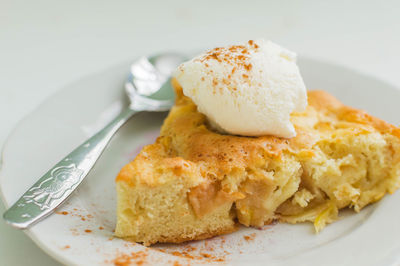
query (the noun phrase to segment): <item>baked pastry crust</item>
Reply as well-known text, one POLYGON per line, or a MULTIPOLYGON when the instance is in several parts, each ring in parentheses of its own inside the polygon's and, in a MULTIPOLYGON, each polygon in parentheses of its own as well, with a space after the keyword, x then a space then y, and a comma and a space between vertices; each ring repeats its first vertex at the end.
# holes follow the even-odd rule
POLYGON ((134 160, 123 168, 116 179, 118 199, 116 236, 125 238, 148 245, 158 242, 178 242, 205 238, 234 231, 238 222, 247 226, 261 226, 276 220, 292 223, 308 221, 313 222, 317 232, 336 219, 340 208, 349 207, 358 212, 365 206, 382 198, 387 192, 392 193, 400 186, 400 129, 363 111, 345 106, 328 93, 321 91, 308 91, 308 106, 305 112, 292 114, 292 120, 298 135, 291 139, 278 138, 273 136, 247 137, 220 134, 210 127, 205 116, 197 111, 197 107, 189 98, 184 96, 178 83, 173 81, 177 96, 176 102, 162 126, 160 136, 154 144, 146 146, 134 160))

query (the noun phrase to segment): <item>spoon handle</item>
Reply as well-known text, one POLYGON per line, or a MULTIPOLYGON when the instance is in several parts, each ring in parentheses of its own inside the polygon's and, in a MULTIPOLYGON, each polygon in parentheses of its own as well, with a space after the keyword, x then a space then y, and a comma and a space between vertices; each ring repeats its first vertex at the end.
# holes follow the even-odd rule
POLYGON ((121 112, 118 116, 105 127, 74 150, 52 168, 43 176, 27 191, 22 196, 17 202, 4 213, 3 218, 11 225, 20 229, 25 229, 49 215, 61 204, 65 201, 68 197, 79 185, 87 175, 92 168, 115 133, 128 119, 137 112, 128 108, 121 112))

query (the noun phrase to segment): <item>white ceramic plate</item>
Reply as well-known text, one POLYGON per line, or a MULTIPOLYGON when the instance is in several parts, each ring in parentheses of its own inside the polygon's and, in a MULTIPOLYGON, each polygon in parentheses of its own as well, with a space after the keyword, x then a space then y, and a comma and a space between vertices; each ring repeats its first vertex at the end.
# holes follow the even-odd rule
MULTIPOLYGON (((244 228, 232 234, 211 239, 178 245, 159 245, 149 248, 112 237, 115 223, 115 210, 116 200, 114 179, 121 167, 133 159, 143 145, 154 142, 166 113, 144 113, 136 116, 119 131, 95 167, 76 193, 59 210, 59 214, 55 214, 25 232, 51 256, 63 263, 74 265, 106 265, 118 262, 145 263, 156 265, 226 263, 236 265, 256 264, 273 265, 392 265, 399 262, 400 250, 400 213, 398 209, 400 202, 400 193, 385 197, 382 201, 366 208, 360 213, 341 212, 342 219, 328 226, 318 235, 314 234, 312 224, 300 224, 296 225, 280 224, 265 227, 261 230, 250 228, 244 228)), ((3 200, 8 207, 39 177, 66 154, 112 119, 126 103, 122 87, 129 64, 125 63, 101 73, 83 79, 61 90, 23 120, 10 136, 4 148, 0 184, 3 200)), ((385 83, 345 68, 309 59, 301 59, 299 63, 308 89, 326 89, 345 103, 363 109, 394 124, 400 124, 399 110, 400 91, 385 83)))

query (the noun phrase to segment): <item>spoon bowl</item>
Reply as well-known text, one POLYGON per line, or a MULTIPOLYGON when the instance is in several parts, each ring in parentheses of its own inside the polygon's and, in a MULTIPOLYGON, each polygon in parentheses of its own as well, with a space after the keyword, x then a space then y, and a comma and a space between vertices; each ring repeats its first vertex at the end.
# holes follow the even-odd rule
POLYGON ((175 97, 171 83, 171 75, 178 65, 182 63, 186 59, 183 55, 174 53, 166 53, 150 57, 142 57, 131 65, 129 76, 125 84, 126 91, 131 103, 131 109, 137 110, 156 111, 164 111, 169 109, 173 104, 175 97))

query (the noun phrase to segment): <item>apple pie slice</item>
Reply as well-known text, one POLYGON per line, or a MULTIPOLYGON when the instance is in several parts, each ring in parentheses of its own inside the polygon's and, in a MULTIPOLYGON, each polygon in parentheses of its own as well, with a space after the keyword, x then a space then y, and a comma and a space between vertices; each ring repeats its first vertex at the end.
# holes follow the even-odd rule
POLYGON ((176 103, 165 120, 159 137, 154 144, 146 146, 134 160, 123 168, 116 179, 118 196, 116 236, 149 245, 159 242, 178 242, 202 239, 235 231, 238 224, 259 227, 276 220, 289 223, 312 222, 317 232, 337 218, 339 209, 349 207, 358 212, 365 206, 380 199, 387 193, 393 193, 400 185, 400 129, 362 111, 345 106, 332 96, 322 91, 308 91, 308 106, 305 112, 292 114, 291 119, 297 133, 297 137, 286 139, 272 136, 248 137, 220 134, 210 127, 205 116, 199 112, 191 99, 183 95, 181 87, 173 80, 177 96, 176 103))

